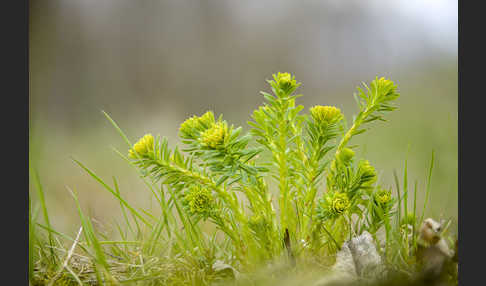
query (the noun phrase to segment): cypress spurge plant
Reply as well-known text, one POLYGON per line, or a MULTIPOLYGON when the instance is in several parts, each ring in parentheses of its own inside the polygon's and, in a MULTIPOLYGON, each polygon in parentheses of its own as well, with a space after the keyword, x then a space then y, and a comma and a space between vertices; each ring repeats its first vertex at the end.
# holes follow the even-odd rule
MULTIPOLYGON (((299 83, 290 73, 276 73, 269 82, 271 92, 261 92, 265 102, 252 113, 248 133, 209 111, 191 117, 180 124, 179 133, 182 145, 170 149, 167 138, 146 134, 133 144, 109 115, 104 114, 127 143, 128 151, 116 152, 138 172, 160 208, 160 213, 138 208, 126 200, 114 177, 112 186, 79 161, 75 162, 119 201, 125 223, 116 225, 121 241, 109 240, 96 229, 78 202, 76 193, 71 191, 80 217, 83 233, 80 240, 53 230, 49 223, 45 202, 40 200, 46 222, 34 224, 38 207, 30 214, 29 258, 37 257, 35 264, 30 260, 29 276, 40 283, 67 281, 79 284, 95 281, 99 284, 143 282, 149 285, 206 285, 224 277, 236 277, 237 273, 256 273, 265 265, 277 265, 283 260, 287 266, 322 268, 333 263, 335 255, 347 239, 367 231, 374 237, 385 262, 397 269, 410 271, 413 267, 417 228, 423 220, 425 205, 420 218, 416 213, 417 182, 415 183, 412 212, 408 211, 407 163, 405 167, 402 194, 395 174, 397 197, 392 196, 392 188, 380 185, 375 167, 366 158, 356 158, 356 146, 349 145, 352 138, 366 131, 374 120, 384 121, 387 113, 396 109, 393 103, 399 96, 396 85, 389 79, 377 78, 359 88, 355 96, 359 111, 349 125, 339 108, 331 105, 315 105, 305 112, 303 106, 297 104, 299 83), (65 239, 83 252, 77 255, 89 263, 94 271, 77 271, 58 261, 68 261, 64 253, 61 259, 52 251, 58 238, 65 239), (43 249, 38 229, 47 230, 50 253, 43 249), (55 265, 41 273, 34 271, 38 265, 55 265), (379 238, 380 229, 385 232, 385 239, 379 238)), ((433 156, 427 179, 427 197, 430 190, 430 179, 433 163, 433 156)), ((37 184, 41 196, 43 189, 37 184)))
POLYGON ((250 133, 242 134, 242 128, 230 124, 220 115, 217 119, 212 111, 189 118, 180 125, 179 132, 183 147, 170 150, 166 139, 146 134, 128 150, 128 158, 152 183, 164 185, 161 195, 171 198, 165 208, 174 206, 188 238, 202 251, 204 237, 198 223, 209 221, 225 234, 237 263, 246 266, 273 259, 286 254, 294 258, 305 250, 335 252, 345 239, 366 229, 373 233, 383 224, 393 207, 392 202, 383 191, 373 192, 376 175, 374 167, 366 160, 356 161, 354 150, 348 144, 353 137, 364 132, 372 121, 383 120, 386 113, 395 109, 392 103, 399 95, 393 82, 384 78, 377 78, 368 85, 364 84, 355 96, 359 107, 359 112, 349 129, 345 129, 345 118, 338 107, 318 105, 310 108, 308 114, 303 113, 304 107, 295 102, 302 95, 294 94, 300 84, 290 73, 276 73, 269 82, 272 93, 261 92, 266 102, 252 113, 250 133), (275 185, 276 189, 269 188, 269 184, 275 185))

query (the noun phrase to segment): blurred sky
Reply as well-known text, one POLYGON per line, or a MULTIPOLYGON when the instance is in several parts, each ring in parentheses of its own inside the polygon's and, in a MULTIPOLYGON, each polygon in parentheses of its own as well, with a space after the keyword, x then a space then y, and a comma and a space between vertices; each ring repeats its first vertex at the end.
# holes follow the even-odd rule
POLYGON ((146 197, 134 171, 109 149, 113 146, 124 152, 126 148, 121 139, 103 116, 101 110, 107 111, 133 140, 147 132, 167 136, 172 144, 177 144, 177 126, 187 117, 210 109, 223 114, 228 121, 245 127, 251 112, 264 101, 259 91, 269 89, 265 81, 275 72, 292 72, 302 83, 300 103, 308 108, 316 104, 335 105, 342 109, 349 123, 357 112, 352 94, 362 81, 369 82, 376 76, 388 76, 398 84, 402 96, 398 102, 400 109, 389 116, 388 124, 379 123, 353 143, 363 143, 362 154, 382 173, 384 185, 393 183, 393 168, 401 174, 410 143, 409 164, 411 181, 418 179, 422 191, 431 150, 435 150, 437 160, 433 176, 432 215, 457 216, 457 1, 435 0, 379 1, 341 1, 273 1, 251 0, 244 1, 212 0, 184 1, 82 0, 32 0, 30 4, 30 132, 31 154, 46 189, 48 204, 56 215, 58 225, 69 226, 76 221, 72 201, 65 186, 77 189, 84 206, 101 220, 115 216, 117 203, 70 160, 70 155, 82 161, 108 181, 116 175, 126 196, 143 204, 146 197))

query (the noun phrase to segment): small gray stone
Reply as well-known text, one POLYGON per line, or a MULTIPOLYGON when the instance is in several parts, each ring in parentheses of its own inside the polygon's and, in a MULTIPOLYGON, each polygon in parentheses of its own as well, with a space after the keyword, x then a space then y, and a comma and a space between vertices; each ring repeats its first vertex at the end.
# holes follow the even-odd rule
POLYGON ((374 241, 370 233, 364 231, 361 235, 353 238, 342 245, 341 250, 337 253, 336 262, 331 269, 331 273, 322 278, 315 284, 316 286, 335 285, 344 285, 352 282, 369 280, 372 281, 383 275, 384 269, 381 257, 377 251, 374 241))
POLYGON ((340 251, 338 252, 336 257, 336 261, 333 267, 332 266, 332 271, 344 274, 351 276, 356 276, 357 272, 354 260, 353 255, 349 247, 347 242, 345 242, 342 247, 340 251))
POLYGON ((226 274, 226 276, 229 276, 233 278, 239 278, 240 274, 235 268, 228 264, 227 264, 220 260, 216 260, 213 265, 212 267, 214 272, 222 274, 226 274))
POLYGON ((354 282, 358 278, 353 257, 347 243, 345 242, 336 256, 336 261, 331 269, 330 273, 318 280, 313 286, 329 286, 338 284, 343 283, 347 283, 354 282))
POLYGON ((377 251, 374 241, 370 233, 364 231, 362 235, 352 238, 348 243, 348 245, 354 260, 355 265, 358 276, 371 277, 375 277, 383 272, 383 266, 381 257, 377 251))

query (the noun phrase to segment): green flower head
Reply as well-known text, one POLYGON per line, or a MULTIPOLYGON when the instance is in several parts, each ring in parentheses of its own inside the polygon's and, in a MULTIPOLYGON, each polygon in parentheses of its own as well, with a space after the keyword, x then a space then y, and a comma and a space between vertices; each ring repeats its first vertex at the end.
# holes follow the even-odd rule
POLYGON ((213 125, 215 121, 213 111, 209 111, 199 117, 195 115, 189 118, 182 123, 179 129, 179 133, 181 138, 190 139, 194 139, 198 138, 200 133, 209 128, 213 125))
POLYGON ((205 217, 209 216, 209 215, 212 210, 214 206, 214 199, 212 195, 210 190, 193 185, 189 189, 184 198, 185 202, 189 208, 190 212, 193 214, 201 215, 205 217))
POLYGON ((348 197, 345 193, 336 193, 333 198, 332 201, 332 211, 338 214, 340 214, 344 212, 349 206, 350 203, 348 197))
POLYGON ((376 172, 374 168, 369 162, 368 160, 361 160, 358 165, 358 169, 361 175, 361 179, 363 183, 370 185, 377 181, 377 177, 376 172))
POLYGON ((214 149, 224 145, 225 140, 229 135, 228 129, 227 125, 223 122, 218 122, 214 124, 210 128, 204 131, 201 135, 201 143, 206 146, 214 149))
POLYGON ((352 149, 345 147, 338 152, 336 156, 338 160, 344 164, 345 165, 349 165, 355 154, 355 153, 352 149))
POLYGON ((208 111, 205 113, 200 117, 199 118, 199 123, 201 127, 205 129, 209 128, 215 123, 215 119, 214 114, 212 111, 208 111))
POLYGON ((345 212, 350 206, 350 201, 346 193, 339 192, 329 191, 319 201, 318 210, 317 208, 318 217, 326 219, 327 218, 335 218, 339 216, 345 212))
POLYGON ((390 80, 383 77, 376 79, 371 83, 377 86, 376 87, 380 92, 381 90, 380 94, 386 97, 398 97, 399 95, 396 91, 397 87, 394 83, 394 82, 390 80))
POLYGON ((195 130, 198 129, 199 125, 199 117, 195 115, 194 116, 187 119, 180 125, 179 132, 181 137, 192 137, 192 134, 193 136, 195 130))
POLYGON ((129 157, 134 159, 137 158, 136 153, 141 157, 147 157, 151 151, 152 152, 153 152, 154 146, 154 137, 150 134, 146 134, 133 145, 132 149, 129 150, 129 157))
POLYGON ((286 92, 298 86, 296 79, 295 81, 295 76, 293 76, 289 73, 282 73, 278 72, 276 76, 274 75, 275 80, 279 88, 286 92))
POLYGON ((316 105, 309 110, 314 121, 318 124, 332 124, 337 122, 341 120, 343 117, 342 113, 341 113, 340 109, 333 106, 326 106, 316 105))
POLYGON ((391 196, 391 191, 389 190, 381 189, 377 191, 374 196, 375 201, 380 205, 384 206, 391 202, 392 197, 391 196))

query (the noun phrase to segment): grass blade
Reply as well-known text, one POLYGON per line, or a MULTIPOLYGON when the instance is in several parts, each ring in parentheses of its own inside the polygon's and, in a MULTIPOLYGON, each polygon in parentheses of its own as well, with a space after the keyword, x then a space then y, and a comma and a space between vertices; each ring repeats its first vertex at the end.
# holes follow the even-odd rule
POLYGON ((125 141, 129 147, 132 147, 132 144, 128 138, 124 133, 119 127, 116 123, 106 112, 102 110, 102 112, 104 115, 110 122, 118 132, 125 141))
POLYGON ((398 199, 398 204, 397 221, 397 229, 401 228, 400 227, 401 217, 401 202, 402 198, 400 194, 400 189, 399 180, 397 175, 396 170, 393 171, 395 183, 397 191, 398 199))
POLYGON ((73 197, 75 201, 78 212, 82 225, 84 232, 85 239, 88 245, 92 247, 95 253, 95 267, 96 275, 99 285, 104 285, 102 277, 103 277, 96 266, 97 265, 101 266, 104 276, 108 278, 107 280, 115 281, 113 277, 109 274, 108 270, 109 268, 104 251, 97 237, 96 236, 95 231, 92 225, 91 220, 84 215, 80 206, 78 198, 74 191, 69 188, 67 188, 73 197))
POLYGON ((83 229, 82 226, 81 226, 75 239, 75 240, 67 254, 62 266, 61 267, 53 278, 52 278, 48 284, 49 286, 53 285, 56 280, 61 276, 63 269, 67 267, 70 260, 74 252, 74 250, 79 241, 80 236, 83 229))
POLYGON ((428 174, 426 188, 426 195, 424 203, 423 210, 421 216, 419 225, 421 225, 423 221, 424 216, 426 207, 428 203, 429 196, 430 190, 431 177, 434 164, 434 159, 435 153, 433 149, 431 157, 431 161, 428 174))
POLYGON ((92 177, 97 181, 106 189, 116 197, 119 201, 125 205, 129 210, 150 228, 152 228, 152 225, 142 217, 138 211, 137 211, 131 206, 115 191, 110 187, 100 178, 93 172, 76 159, 73 158, 71 159, 75 162, 83 169, 92 177))
MULTIPOLYGON (((122 211, 123 216, 128 227, 130 231, 134 234, 134 232, 132 228, 129 220, 126 213, 125 207, 121 201, 120 202, 120 207, 122 211)), ((117 193, 117 195, 121 197, 120 192, 118 185, 118 184, 115 177, 113 177, 113 181, 116 193, 117 193)))
MULTIPOLYGON (((405 217, 408 216, 408 154, 409 150, 407 151, 407 155, 405 160, 404 177, 403 185, 404 199, 403 199, 404 215, 405 217)), ((410 145, 409 144, 409 148, 407 148, 410 149, 410 145)))
POLYGON ((416 237, 415 232, 417 223, 416 222, 416 207, 417 189, 417 180, 415 180, 414 193, 413 211, 414 216, 414 220, 412 225, 413 235, 413 246, 415 249, 416 245, 416 237))
MULTIPOLYGON (((41 206, 42 211, 46 225, 50 228, 51 228, 51 226, 45 201, 44 191, 37 172, 34 168, 29 158, 29 170, 35 185, 41 206)), ((56 257, 54 253, 54 251, 52 247, 54 246, 52 235, 50 231, 48 231, 48 237, 50 248, 51 255, 51 259, 54 265, 56 264, 56 257)))
MULTIPOLYGON (((407 156, 406 154, 404 173, 404 178, 403 187, 404 197, 403 201, 404 205, 404 217, 407 218, 408 216, 408 156, 410 148, 410 145, 408 145, 407 156)), ((406 235, 405 238, 405 246, 406 250, 405 252, 408 258, 409 252, 409 242, 408 235, 406 235)))

